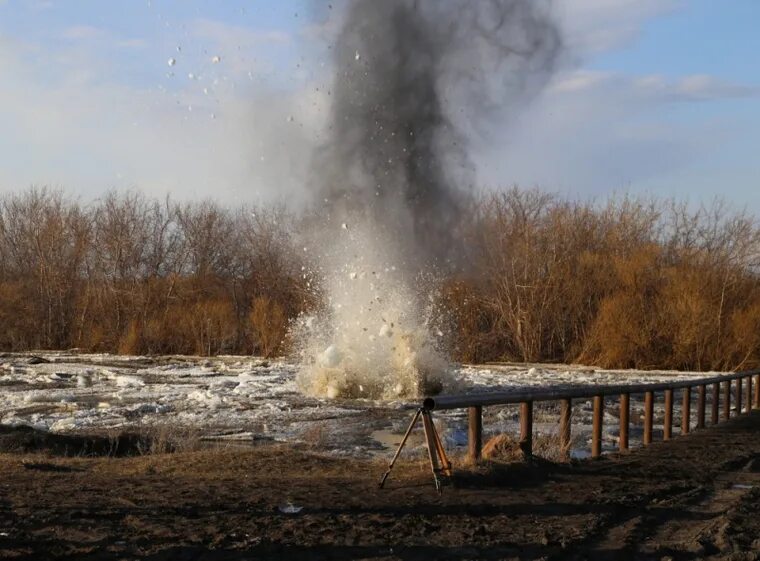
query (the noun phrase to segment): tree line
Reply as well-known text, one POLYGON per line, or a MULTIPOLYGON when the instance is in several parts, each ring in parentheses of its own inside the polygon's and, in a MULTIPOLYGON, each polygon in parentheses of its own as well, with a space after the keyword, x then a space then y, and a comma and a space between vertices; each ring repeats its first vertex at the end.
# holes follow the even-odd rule
MULTIPOLYGON (((458 231, 467 260, 439 281, 438 298, 451 321, 450 348, 457 360, 478 362, 495 360, 580 362, 608 367, 720 370, 760 366, 760 229, 755 218, 719 202, 698 208, 674 201, 622 197, 602 202, 574 202, 542 191, 514 189, 480 196, 465 213, 458 231)), ((304 219, 278 207, 225 207, 209 201, 187 203, 153 199, 137 193, 112 193, 85 205, 57 191, 33 189, 0 197, 0 350, 72 349, 133 354, 253 354, 271 356, 286 352, 288 325, 300 314, 320 306, 318 282, 303 273, 308 267, 300 240, 304 219)))
POLYGON ((233 211, 211 202, 187 203, 153 200, 137 193, 111 194, 85 206, 56 191, 32 189, 22 193, 8 195, 0 200, 0 348, 7 350, 79 348, 85 350, 134 354, 190 354, 249 353, 271 355, 278 351, 290 318, 295 317, 312 299, 306 289, 288 226, 292 219, 283 208, 241 208, 233 211))

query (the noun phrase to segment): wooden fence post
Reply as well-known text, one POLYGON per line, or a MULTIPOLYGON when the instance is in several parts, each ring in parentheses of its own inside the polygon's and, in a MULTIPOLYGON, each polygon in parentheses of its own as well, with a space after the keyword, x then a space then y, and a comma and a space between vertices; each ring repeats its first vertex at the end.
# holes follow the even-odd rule
POLYGON ((665 409, 664 416, 663 439, 666 441, 671 439, 672 435, 673 402, 673 389, 669 389, 664 391, 665 397, 665 409))
POLYGON ((468 460, 473 463, 480 461, 482 456, 482 406, 473 406, 468 408, 469 427, 468 434, 468 460))
POLYGON ((601 456, 602 444, 603 417, 604 413, 604 398, 601 394, 594 397, 593 404, 593 422, 592 445, 592 458, 597 458, 601 456))
POLYGON ((724 397, 723 408, 723 416, 724 420, 730 420, 731 396, 731 380, 726 380, 723 384, 724 397))
POLYGON ((736 396, 735 398, 737 415, 742 415, 742 379, 738 378, 736 381, 736 396))
POLYGON ((718 424, 719 420, 719 412, 720 386, 719 382, 712 385, 713 390, 712 394, 711 413, 711 424, 713 425, 718 424))
POLYGON ((572 403, 570 399, 562 399, 561 402, 560 421, 559 425, 560 447, 560 451, 562 458, 566 461, 570 459, 571 443, 571 427, 572 403))
POLYGON ((627 451, 629 447, 629 427, 630 405, 630 394, 626 393, 620 395, 620 412, 619 419, 620 423, 619 430, 619 451, 627 451))
POLYGON ((746 404, 747 413, 751 413, 753 406, 752 382, 752 377, 748 376, 746 379, 746 404))
POLYGON ((691 387, 683 388, 683 396, 681 416, 682 418, 682 425, 681 432, 684 436, 689 433, 690 425, 690 403, 691 387))
POLYGON ((648 445, 652 443, 653 421, 653 416, 654 394, 650 390, 645 393, 645 412, 644 423, 643 444, 648 445))
POLYGON ((532 443, 533 421, 533 401, 528 401, 521 403, 520 416, 520 420, 521 432, 519 445, 525 459, 529 461, 532 457, 532 443))
POLYGON ((697 421, 696 428, 700 429, 705 427, 706 407, 706 385, 699 385, 698 388, 697 415, 697 421))

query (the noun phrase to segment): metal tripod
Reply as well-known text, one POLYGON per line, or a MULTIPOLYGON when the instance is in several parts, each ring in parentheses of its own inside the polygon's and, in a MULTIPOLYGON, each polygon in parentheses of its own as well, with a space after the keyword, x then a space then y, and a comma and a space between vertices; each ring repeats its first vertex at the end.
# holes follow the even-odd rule
POLYGON ((427 449, 436 490, 441 494, 442 492, 442 485, 441 476, 447 477, 451 477, 451 464, 446 455, 443 445, 434 425, 431 412, 424 408, 419 408, 416 412, 394 456, 389 465, 388 469, 382 477, 379 483, 379 487, 383 488, 386 481, 419 418, 422 417, 427 449))

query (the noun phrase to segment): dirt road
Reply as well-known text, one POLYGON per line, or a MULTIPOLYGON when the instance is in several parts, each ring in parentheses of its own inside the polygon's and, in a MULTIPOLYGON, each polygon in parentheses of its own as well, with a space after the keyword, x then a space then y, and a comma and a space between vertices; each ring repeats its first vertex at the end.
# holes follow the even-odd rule
POLYGON ((384 491, 375 487, 383 464, 321 457, 279 446, 122 458, 65 458, 39 454, 2 454, 0 462, 0 557, 26 560, 65 559, 237 560, 242 559, 353 559, 392 560, 557 559, 624 560, 760 559, 760 412, 750 416, 624 455, 571 465, 501 466, 458 472, 452 486, 437 497, 421 461, 402 461, 384 491))

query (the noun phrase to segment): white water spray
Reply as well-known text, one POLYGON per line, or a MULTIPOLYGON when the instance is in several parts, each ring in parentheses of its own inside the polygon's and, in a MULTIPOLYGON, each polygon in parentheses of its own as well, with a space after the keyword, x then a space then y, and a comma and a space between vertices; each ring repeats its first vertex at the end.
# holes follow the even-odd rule
POLYGON ((433 303, 418 286, 410 286, 406 269, 386 237, 366 226, 354 227, 344 223, 340 229, 336 228, 328 250, 321 258, 320 276, 324 278, 327 304, 323 312, 315 316, 301 318, 293 332, 304 364, 298 383, 304 392, 311 395, 332 398, 344 397, 388 399, 438 393, 445 388, 453 388, 454 380, 442 346, 442 332, 431 324, 433 303))

